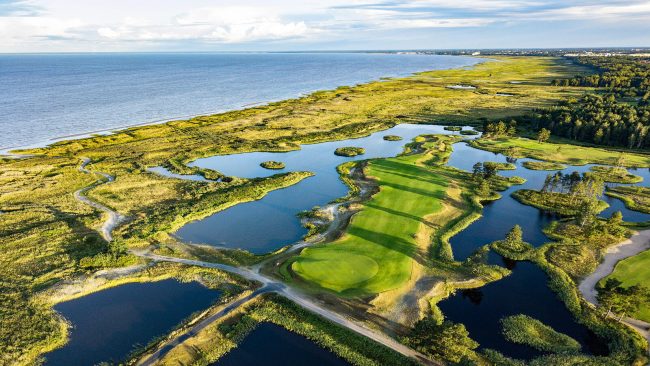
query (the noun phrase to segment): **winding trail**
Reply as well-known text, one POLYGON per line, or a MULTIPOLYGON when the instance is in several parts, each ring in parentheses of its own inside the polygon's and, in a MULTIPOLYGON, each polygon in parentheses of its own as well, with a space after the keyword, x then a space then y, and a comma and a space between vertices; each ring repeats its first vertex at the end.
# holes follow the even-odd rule
MULTIPOLYGON (((221 270, 238 275, 248 280, 259 282, 262 286, 247 296, 235 300, 228 304, 220 311, 200 321, 189 329, 165 343, 153 353, 139 361, 138 365, 150 366, 156 363, 177 345, 194 336, 211 324, 245 303, 262 294, 272 292, 276 293, 292 301, 302 307, 330 321, 375 341, 405 356, 413 359, 425 365, 443 365, 443 363, 431 360, 422 354, 400 343, 394 339, 384 334, 371 329, 364 324, 353 321, 317 303, 300 292, 280 282, 261 274, 259 267, 250 268, 233 266, 217 263, 158 255, 147 251, 130 251, 134 255, 157 262, 170 262, 221 270)), ((108 242, 112 241, 112 230, 125 220, 124 216, 106 206, 91 200, 84 194, 89 190, 102 184, 114 181, 114 177, 106 173, 95 172, 105 178, 75 192, 74 196, 80 201, 95 208, 107 213, 108 217, 101 228, 101 234, 108 242)), ((87 174, 94 174, 85 167, 92 161, 87 158, 83 158, 79 170, 87 174)))
MULTIPOLYGON (((600 280, 608 276, 614 271, 616 264, 622 260, 638 254, 646 250, 650 249, 650 229, 637 232, 628 239, 607 249, 604 259, 594 272, 582 280, 578 287, 586 301, 597 307, 597 293, 596 286, 600 280)), ((650 342, 650 324, 637 319, 627 317, 622 319, 623 322, 638 332, 650 342)))
MULTIPOLYGON (((74 193, 74 197, 78 200, 109 215, 100 229, 100 233, 106 241, 111 242, 112 240, 112 232, 117 226, 125 221, 126 217, 113 210, 108 207, 89 199, 85 194, 89 190, 105 183, 113 182, 115 178, 107 173, 95 172, 105 179, 105 181, 100 180, 75 192, 74 193)), ((82 158, 82 162, 78 170, 87 174, 94 174, 90 171, 85 167, 92 161, 87 158, 82 158)))

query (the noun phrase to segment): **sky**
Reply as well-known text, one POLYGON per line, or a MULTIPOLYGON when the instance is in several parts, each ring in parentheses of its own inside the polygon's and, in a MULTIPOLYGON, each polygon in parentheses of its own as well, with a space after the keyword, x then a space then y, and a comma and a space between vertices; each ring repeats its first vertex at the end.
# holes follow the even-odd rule
POLYGON ((0 0, 0 52, 75 52, 136 51, 145 52, 168 51, 277 51, 510 48, 627 47, 650 47, 650 1, 630 0, 575 1, 565 0, 243 0, 0 0))

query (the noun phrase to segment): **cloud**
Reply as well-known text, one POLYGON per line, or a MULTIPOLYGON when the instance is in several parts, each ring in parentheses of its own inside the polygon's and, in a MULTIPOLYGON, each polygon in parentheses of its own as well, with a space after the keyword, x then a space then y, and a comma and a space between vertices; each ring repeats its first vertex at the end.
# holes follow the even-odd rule
POLYGON ((278 15, 261 8, 249 7, 222 7, 218 8, 199 8, 176 16, 169 22, 165 24, 149 24, 144 21, 125 21, 118 25, 98 28, 97 32, 99 36, 113 40, 138 41, 142 40, 163 42, 168 41, 193 40, 228 43, 261 41, 266 40, 280 40, 301 37, 307 35, 310 30, 304 21, 285 21, 278 15))
MULTIPOLYGON (((101 50, 144 49, 180 49, 185 45, 207 49, 225 49, 240 44, 253 49, 273 43, 279 45, 329 44, 334 45, 351 40, 362 46, 369 41, 381 45, 384 38, 395 40, 401 36, 418 34, 419 39, 437 39, 431 35, 445 32, 466 33, 465 39, 480 39, 482 30, 507 29, 531 29, 540 24, 548 28, 548 23, 588 25, 597 29, 598 25, 607 23, 610 29, 622 29, 634 22, 639 30, 647 30, 650 19, 650 0, 485 0, 327 0, 285 0, 279 1, 257 0, 134 0, 85 0, 81 2, 54 0, 0 0, 0 52, 48 49, 63 49, 81 51, 89 48, 101 50)), ((399 47, 398 43, 386 47, 399 47)))
POLYGON ((34 16, 38 14, 41 8, 35 5, 31 1, 25 0, 0 0, 0 17, 5 16, 34 16))

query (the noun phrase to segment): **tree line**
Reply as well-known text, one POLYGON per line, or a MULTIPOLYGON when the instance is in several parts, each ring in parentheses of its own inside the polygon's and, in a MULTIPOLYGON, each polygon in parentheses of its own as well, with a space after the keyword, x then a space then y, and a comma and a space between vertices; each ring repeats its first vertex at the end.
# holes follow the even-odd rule
POLYGON ((568 79, 556 79, 552 81, 552 85, 561 86, 595 87, 602 88, 606 88, 608 92, 620 97, 641 97, 646 104, 650 97, 650 58, 632 57, 618 56, 620 57, 580 57, 575 60, 578 64, 594 68, 599 72, 597 74, 576 76, 568 79))
POLYGON ((554 135, 567 138, 572 140, 602 145, 622 147, 633 149, 645 149, 650 148, 650 105, 636 105, 620 102, 612 95, 603 96, 588 94, 578 100, 572 99, 552 108, 536 111, 527 119, 535 129, 547 129, 554 135))

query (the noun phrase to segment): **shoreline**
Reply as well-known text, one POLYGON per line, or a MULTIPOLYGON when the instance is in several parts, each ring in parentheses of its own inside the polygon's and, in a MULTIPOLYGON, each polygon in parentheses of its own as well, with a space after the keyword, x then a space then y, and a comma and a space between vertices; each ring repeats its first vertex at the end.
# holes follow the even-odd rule
POLYGON ((323 91, 332 91, 344 87, 350 87, 403 78, 409 78, 421 73, 444 70, 448 70, 474 67, 490 60, 489 58, 466 56, 459 56, 475 59, 476 61, 473 65, 465 66, 455 66, 436 69, 430 69, 417 71, 407 72, 402 75, 388 76, 383 76, 368 80, 355 83, 337 85, 331 88, 309 90, 301 92, 289 98, 285 97, 265 101, 251 102, 243 104, 238 107, 224 109, 212 112, 202 112, 195 114, 156 119, 152 121, 129 124, 101 129, 51 137, 45 140, 31 144, 12 146, 0 146, 0 157, 21 157, 25 155, 15 153, 15 151, 45 148, 57 143, 69 141, 81 140, 95 137, 94 135, 102 135, 107 136, 123 132, 132 128, 137 128, 169 123, 176 121, 185 121, 200 117, 205 117, 266 106, 272 103, 277 103, 292 99, 299 99, 306 98, 315 93, 323 91))
POLYGON ((580 282, 578 287, 585 300, 592 304, 597 306, 597 293, 596 286, 600 280, 610 275, 614 270, 616 266, 620 261, 628 258, 650 249, 650 229, 646 229, 635 233, 629 238, 607 249, 603 260, 594 271, 580 282))

